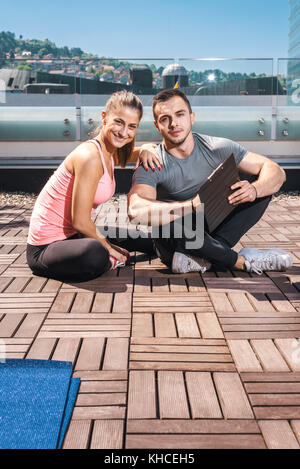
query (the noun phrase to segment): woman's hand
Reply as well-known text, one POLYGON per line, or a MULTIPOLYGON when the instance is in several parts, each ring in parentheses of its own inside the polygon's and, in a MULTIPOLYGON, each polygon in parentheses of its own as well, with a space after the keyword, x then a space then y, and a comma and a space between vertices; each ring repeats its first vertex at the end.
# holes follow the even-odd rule
POLYGON ((140 147, 139 157, 138 158, 134 169, 135 169, 142 163, 143 166, 146 171, 150 170, 149 169, 149 165, 154 172, 156 171, 155 164, 160 171, 163 165, 163 164, 160 158, 156 152, 156 145, 154 144, 145 144, 140 147))
POLYGON ((130 259, 130 255, 129 254, 126 250, 112 244, 111 243, 108 247, 109 254, 115 258, 120 262, 125 263, 130 259))

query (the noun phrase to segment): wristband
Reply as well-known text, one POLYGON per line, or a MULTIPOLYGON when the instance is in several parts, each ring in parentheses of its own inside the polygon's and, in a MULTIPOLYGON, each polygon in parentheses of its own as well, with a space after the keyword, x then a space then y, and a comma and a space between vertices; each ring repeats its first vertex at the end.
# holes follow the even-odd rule
POLYGON ((255 186, 253 185, 255 184, 251 184, 252 186, 255 190, 256 195, 255 200, 258 198, 257 190, 255 186))

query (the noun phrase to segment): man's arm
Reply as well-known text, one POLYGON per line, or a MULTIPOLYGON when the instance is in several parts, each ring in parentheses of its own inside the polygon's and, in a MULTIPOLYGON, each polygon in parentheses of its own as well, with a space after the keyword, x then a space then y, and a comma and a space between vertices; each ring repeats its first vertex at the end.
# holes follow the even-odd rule
POLYGON ((200 209, 201 203, 198 195, 192 200, 181 202, 162 202, 156 200, 157 195, 156 190, 154 187, 144 184, 137 184, 132 187, 128 195, 128 215, 131 222, 135 223, 139 223, 150 226, 166 224, 200 209))
POLYGON ((278 191, 286 179, 285 171, 275 162, 264 156, 252 152, 248 152, 238 166, 238 170, 247 174, 258 175, 257 180, 252 183, 245 181, 241 181, 233 185, 231 189, 236 189, 234 193, 229 198, 230 203, 234 205, 247 202, 253 202, 256 197, 262 197, 273 194, 278 191))

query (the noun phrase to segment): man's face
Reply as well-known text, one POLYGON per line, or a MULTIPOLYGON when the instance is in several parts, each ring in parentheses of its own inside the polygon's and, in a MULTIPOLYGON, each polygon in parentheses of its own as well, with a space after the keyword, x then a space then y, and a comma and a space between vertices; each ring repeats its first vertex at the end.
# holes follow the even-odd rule
POLYGON ((190 113, 188 106, 180 96, 175 96, 164 102, 156 104, 155 111, 156 119, 154 123, 158 130, 161 134, 165 141, 177 146, 181 145, 186 139, 191 132, 195 117, 194 113, 190 113))

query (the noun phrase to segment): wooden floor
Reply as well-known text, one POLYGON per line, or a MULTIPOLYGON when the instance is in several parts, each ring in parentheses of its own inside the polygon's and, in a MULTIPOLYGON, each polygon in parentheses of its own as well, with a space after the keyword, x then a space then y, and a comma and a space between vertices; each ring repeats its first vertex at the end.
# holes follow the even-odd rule
MULTIPOLYGON (((261 248, 277 247, 292 252, 295 265, 287 272, 269 272, 261 276, 235 271, 196 273, 176 275, 169 272, 158 259, 141 261, 87 283, 69 284, 34 276, 26 264, 26 237, 32 207, 3 206, 0 210, 0 348, 6 357, 63 360, 73 361, 74 375, 82 379, 71 423, 64 444, 64 448, 104 448, 108 449, 155 448, 300 448, 300 309, 300 199, 272 202, 262 220, 243 237, 236 249, 246 246, 261 248)), ((114 223, 116 210, 125 215, 125 202, 108 202, 93 216, 97 223, 114 223)))

